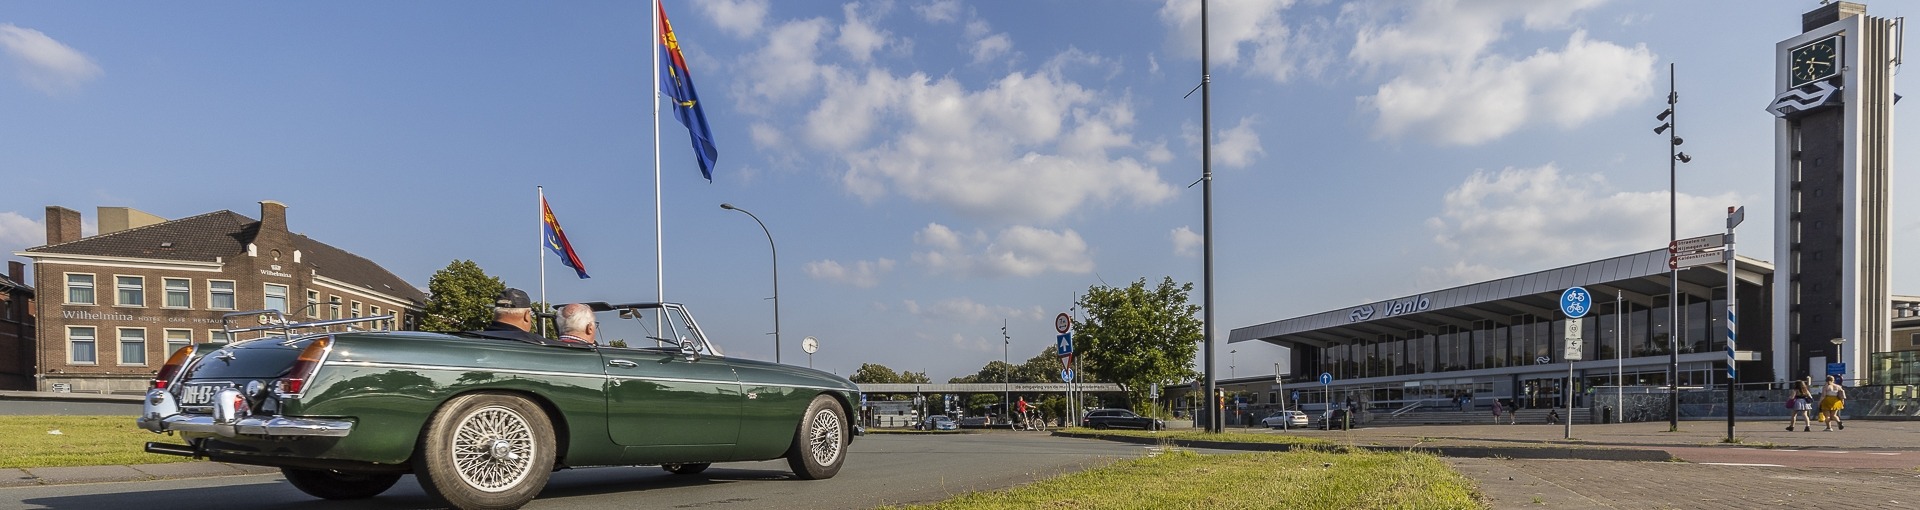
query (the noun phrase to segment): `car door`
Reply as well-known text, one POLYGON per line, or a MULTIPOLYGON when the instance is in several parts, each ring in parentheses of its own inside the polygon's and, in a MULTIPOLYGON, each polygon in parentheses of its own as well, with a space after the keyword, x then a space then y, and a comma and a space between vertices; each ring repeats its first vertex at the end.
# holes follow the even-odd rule
MULTIPOLYGON (((602 347, 600 353, 604 364, 608 429, 613 443, 629 448, 628 459, 636 463, 713 461, 728 459, 738 438, 744 396, 734 365, 723 357, 705 354, 699 348, 691 356, 669 343, 639 347, 602 347)), ((697 332, 678 333, 668 329, 671 338, 689 338, 698 343, 697 332)))

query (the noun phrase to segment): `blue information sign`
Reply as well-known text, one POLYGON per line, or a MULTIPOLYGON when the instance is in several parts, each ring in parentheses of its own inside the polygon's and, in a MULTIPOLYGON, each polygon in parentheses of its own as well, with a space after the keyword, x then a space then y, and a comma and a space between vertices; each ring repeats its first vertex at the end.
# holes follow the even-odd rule
POLYGON ((1057 356, 1068 356, 1074 352, 1071 333, 1063 333, 1056 336, 1057 356))
POLYGON ((1300 394, 1298 390, 1294 390, 1291 396, 1293 401, 1300 401, 1300 394))
POLYGON ((1325 385, 1330 385, 1333 379, 1332 374, 1324 372, 1320 375, 1319 380, 1320 384, 1325 385))
POLYGON ((1577 286, 1565 290, 1560 298, 1560 310, 1569 318, 1581 318, 1589 312, 1592 306, 1591 294, 1582 287, 1577 286))
POLYGON ((1835 363, 1827 363, 1827 375, 1844 376, 1846 371, 1846 363, 1842 362, 1835 363))

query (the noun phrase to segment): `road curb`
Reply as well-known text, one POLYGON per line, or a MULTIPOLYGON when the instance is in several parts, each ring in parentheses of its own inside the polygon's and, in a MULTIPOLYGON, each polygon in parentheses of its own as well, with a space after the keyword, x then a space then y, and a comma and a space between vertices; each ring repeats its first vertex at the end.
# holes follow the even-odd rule
POLYGON ((1171 439, 1064 432, 1052 432, 1057 437, 1091 439, 1142 444, 1168 444, 1188 448, 1251 451, 1290 451, 1294 449, 1320 449, 1349 447, 1381 452, 1422 452, 1444 457, 1632 461, 1670 461, 1677 460, 1669 453, 1659 448, 1569 448, 1544 445, 1531 447, 1467 446, 1309 445, 1304 445, 1171 439))

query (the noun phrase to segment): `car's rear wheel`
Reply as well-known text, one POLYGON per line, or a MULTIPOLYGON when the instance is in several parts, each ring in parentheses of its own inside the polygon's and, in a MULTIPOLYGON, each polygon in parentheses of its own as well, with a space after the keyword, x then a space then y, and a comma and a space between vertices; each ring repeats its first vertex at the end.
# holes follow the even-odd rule
POLYGON ((427 494, 459 509, 516 509, 534 498, 544 487, 554 466, 555 452, 555 434, 545 413, 535 404, 523 398, 496 394, 468 394, 452 399, 432 416, 414 459, 416 476, 427 494))
POLYGON ((674 463, 670 464, 664 464, 661 466, 664 470, 674 474, 683 475, 689 475, 701 473, 710 467, 711 463, 674 463))
POLYGON ((798 478, 810 480, 831 478, 837 474, 844 462, 847 446, 850 439, 847 417, 837 401, 824 395, 815 398, 802 416, 787 457, 790 466, 798 478))
POLYGON ((1103 422, 1099 423, 1092 424, 1092 428, 1096 430, 1105 430, 1109 427, 1106 423, 1103 422))
POLYGON ((291 485, 303 492, 315 497, 332 500, 364 499, 378 495, 391 488, 403 476, 398 473, 373 473, 287 468, 282 468, 283 475, 291 485))

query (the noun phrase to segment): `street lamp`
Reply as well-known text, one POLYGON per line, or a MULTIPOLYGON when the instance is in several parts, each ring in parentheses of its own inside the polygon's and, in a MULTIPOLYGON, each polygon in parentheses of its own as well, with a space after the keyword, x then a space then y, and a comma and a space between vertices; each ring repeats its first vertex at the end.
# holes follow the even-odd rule
MULTIPOLYGON (((1675 89, 1674 64, 1669 64, 1670 91, 1667 99, 1668 107, 1656 116, 1656 120, 1665 122, 1654 129, 1655 134, 1666 133, 1669 137, 1669 167, 1670 187, 1669 191, 1670 213, 1670 248, 1677 239, 1677 164, 1690 162, 1692 158, 1676 148, 1685 142, 1677 133, 1677 93, 1675 89)), ((1668 306, 1669 314, 1668 329, 1669 351, 1669 366, 1668 379, 1670 388, 1669 399, 1670 431, 1678 431, 1678 336, 1681 330, 1679 326, 1678 279, 1679 271, 1670 257, 1669 294, 1668 306)))
POLYGON ((779 314, 777 257, 777 250, 770 232, 761 220, 755 215, 749 211, 739 208, 728 203, 722 203, 721 208, 745 213, 759 224, 768 238, 772 256, 773 302, 774 315, 775 359, 776 364, 780 363, 780 337, 779 314))
POLYGON ((1237 362, 1237 350, 1230 350, 1230 379, 1236 378, 1235 366, 1237 362))
POLYGON ((1003 417, 1011 425, 1011 420, 1010 373, 1011 365, 1008 353, 1010 346, 1010 337, 1008 333, 1005 319, 1003 319, 1003 325, 1002 329, 1003 337, 1003 400, 1002 404, 1003 412, 1003 417))

